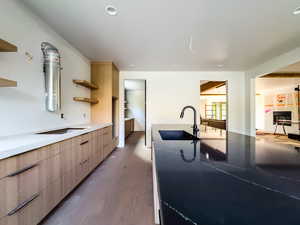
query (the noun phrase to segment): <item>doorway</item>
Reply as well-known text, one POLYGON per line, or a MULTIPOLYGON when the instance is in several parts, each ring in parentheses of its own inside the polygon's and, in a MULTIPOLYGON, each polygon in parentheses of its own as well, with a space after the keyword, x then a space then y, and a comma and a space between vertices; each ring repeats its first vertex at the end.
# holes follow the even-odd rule
POLYGON ((300 83, 300 62, 293 64, 269 74, 256 78, 255 83, 256 90, 255 105, 255 118, 256 140, 261 141, 266 141, 275 143, 300 147, 300 101, 299 97, 300 89, 299 87, 300 83))
POLYGON ((145 146, 146 144, 146 136, 147 138, 146 131, 146 104, 146 80, 134 79, 125 79, 124 82, 124 115, 125 133, 124 138, 125 136, 125 144, 127 139, 132 133, 137 132, 143 132, 145 137, 145 146))
POLYGON ((200 137, 205 138, 215 138, 226 139, 227 132, 228 116, 228 108, 227 81, 213 81, 205 80, 200 82, 200 119, 201 123, 200 130, 200 137))

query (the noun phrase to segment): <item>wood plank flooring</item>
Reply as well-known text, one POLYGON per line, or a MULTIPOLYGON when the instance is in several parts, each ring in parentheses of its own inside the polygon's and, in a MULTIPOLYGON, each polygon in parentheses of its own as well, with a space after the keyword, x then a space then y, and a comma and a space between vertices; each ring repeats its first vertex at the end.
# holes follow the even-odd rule
POLYGON ((111 154, 109 158, 96 169, 87 179, 54 210, 40 225, 153 225, 153 208, 151 152, 144 145, 144 132, 134 132, 127 140, 126 148, 118 149, 111 154))

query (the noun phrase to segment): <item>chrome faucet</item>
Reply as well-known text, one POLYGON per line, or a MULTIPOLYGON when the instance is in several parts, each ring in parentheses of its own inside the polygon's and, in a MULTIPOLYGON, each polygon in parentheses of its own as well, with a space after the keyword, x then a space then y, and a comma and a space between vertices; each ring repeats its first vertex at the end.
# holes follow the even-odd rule
POLYGON ((180 116, 181 120, 184 116, 184 113, 187 108, 188 110, 188 108, 193 110, 194 114, 194 123, 192 129, 193 127, 193 135, 196 136, 197 136, 197 134, 199 130, 197 124, 197 116, 196 109, 192 106, 185 106, 182 110, 180 116))

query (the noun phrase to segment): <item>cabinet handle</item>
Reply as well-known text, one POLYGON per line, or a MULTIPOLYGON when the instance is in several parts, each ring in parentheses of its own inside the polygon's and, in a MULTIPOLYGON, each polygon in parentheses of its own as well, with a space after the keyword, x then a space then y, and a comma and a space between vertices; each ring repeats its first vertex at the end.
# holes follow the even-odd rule
POLYGON ((19 170, 8 175, 6 176, 9 177, 13 177, 25 172, 37 166, 38 166, 38 164, 34 164, 32 165, 31 165, 19 170))
POLYGON ((38 197, 39 197, 40 194, 38 193, 34 195, 27 200, 26 200, 18 205, 17 207, 10 211, 7 215, 7 216, 11 216, 18 212, 19 211, 23 208, 25 207, 34 200, 38 197))
POLYGON ((89 142, 90 141, 85 141, 81 143, 79 144, 82 145, 83 145, 89 142))

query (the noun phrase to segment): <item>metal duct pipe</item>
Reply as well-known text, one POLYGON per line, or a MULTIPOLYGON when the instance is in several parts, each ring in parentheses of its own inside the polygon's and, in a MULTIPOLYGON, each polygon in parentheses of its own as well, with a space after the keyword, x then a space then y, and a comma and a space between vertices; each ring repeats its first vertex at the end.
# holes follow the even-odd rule
POLYGON ((55 112, 59 110, 61 107, 61 72, 60 55, 58 49, 49 43, 45 42, 41 43, 41 47, 44 57, 43 69, 45 77, 45 81, 46 101, 46 109, 51 112, 55 112))

